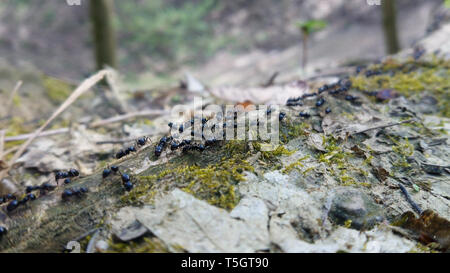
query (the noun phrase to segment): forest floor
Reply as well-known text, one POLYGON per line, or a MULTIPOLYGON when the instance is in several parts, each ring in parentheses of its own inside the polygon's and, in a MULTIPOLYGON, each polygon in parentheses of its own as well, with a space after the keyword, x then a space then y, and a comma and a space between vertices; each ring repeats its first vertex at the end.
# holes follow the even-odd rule
MULTIPOLYGON (((67 128, 62 134, 38 138, 29 146, 10 171, 10 175, 2 181, 2 191, 14 191, 17 200, 24 200, 26 186, 42 186, 31 190, 37 197, 9 210, 11 200, 4 203, 0 211, 0 219, 9 232, 1 238, 1 251, 62 251, 69 241, 79 242, 82 250, 88 252, 218 252, 440 252, 449 249, 450 189, 450 150, 448 145, 450 72, 448 35, 450 25, 446 25, 421 42, 420 46, 338 77, 330 76, 266 86, 205 88, 194 79, 155 98, 149 98, 147 94, 136 94, 130 99, 122 99, 120 80, 112 75, 109 80, 113 87, 104 98, 87 93, 53 124, 55 130, 67 128), (167 147, 159 155, 158 147, 175 143, 160 138, 169 132, 168 122, 187 122, 183 130, 190 132, 189 119, 199 114, 205 105, 213 103, 239 105, 271 105, 275 121, 280 120, 280 143, 276 145, 266 141, 223 141, 201 142, 174 149, 167 147), (127 110, 129 106, 150 103, 161 110, 143 114, 152 117, 133 121, 124 116, 120 120, 93 119, 84 107, 88 103, 119 112, 127 110), (67 170, 74 167, 82 174, 66 182, 55 182, 55 170, 67 170), (191 105, 184 117, 175 120, 168 110, 178 104, 191 105), (119 159, 112 159, 120 149, 133 146, 137 150, 119 159), (102 179, 105 170, 114 166, 118 166, 122 176, 112 173, 102 179), (302 97, 295 106, 285 105, 287 100, 296 97, 302 97), (192 100, 200 95, 204 105, 192 105, 192 100), (150 136, 144 144, 135 142, 141 136, 150 136), (129 174, 132 188, 125 188, 128 178, 122 174, 129 174), (68 198, 67 190, 77 193, 68 198), (84 186, 88 192, 79 191, 84 186)), ((34 78, 36 82, 59 84, 57 90, 71 89, 69 85, 45 78, 34 78)), ((6 141, 6 152, 21 142, 6 141)), ((12 153, 3 157, 2 168, 6 167, 12 153)), ((10 128, 24 128, 7 118, 10 128)), ((213 116, 206 116, 211 120, 204 126, 212 126, 213 116)), ((24 82, 34 82, 25 76, 24 82)))
MULTIPOLYGON (((6 252, 62 252, 72 240, 84 252, 429 252, 446 252, 450 246, 450 149, 447 141, 450 128, 450 23, 423 38, 415 47, 362 66, 336 64, 337 70, 326 73, 311 70, 305 80, 297 80, 292 48, 269 60, 267 65, 277 67, 280 77, 264 86, 271 74, 259 76, 257 69, 246 75, 257 59, 262 64, 266 55, 256 54, 240 67, 228 61, 217 70, 205 68, 192 72, 217 77, 213 84, 206 85, 192 76, 174 88, 133 90, 114 71, 106 71, 111 89, 101 85, 88 89, 44 130, 50 135, 36 138, 12 165, 13 157, 35 130, 72 95, 77 84, 50 77, 33 69, 4 68, 0 73, 3 85, 16 92, 4 91, 0 94, 7 107, 0 108, 0 174, 4 175, 0 184, 1 198, 12 192, 21 203, 16 207, 10 207, 12 200, 3 200, 0 209, 0 224, 9 231, 0 237, 0 250, 6 252), (190 133, 190 118, 205 113, 204 106, 211 105, 268 105, 272 110, 268 123, 279 121, 280 143, 275 145, 263 140, 198 142, 180 148, 161 138, 171 132, 167 124, 185 122, 183 130, 190 133), (55 181, 55 171, 76 168, 81 174, 66 181, 55 181), (187 106, 184 117, 173 116, 170 110, 179 105, 187 106), (130 147, 137 149, 118 159, 117 153, 130 147), (240 71, 233 79, 223 72, 229 69, 240 71), (26 200, 26 187, 35 195, 36 200, 26 200), (286 105, 287 100, 299 97, 296 105, 286 105), (117 165, 121 173, 104 173, 117 165), (203 105, 192 104, 201 96, 203 105), (136 140, 144 136, 149 138, 139 144, 136 140), (245 77, 249 79, 247 86, 241 86, 245 77), (228 88, 218 83, 234 83, 228 88), (158 149, 168 142, 159 155, 158 149), (67 190, 77 193, 69 197, 67 190), (10 169, 8 175, 1 171, 10 169)), ((206 127, 212 126, 214 117, 208 113, 206 127)), ((318 45, 315 55, 327 49, 318 45)))

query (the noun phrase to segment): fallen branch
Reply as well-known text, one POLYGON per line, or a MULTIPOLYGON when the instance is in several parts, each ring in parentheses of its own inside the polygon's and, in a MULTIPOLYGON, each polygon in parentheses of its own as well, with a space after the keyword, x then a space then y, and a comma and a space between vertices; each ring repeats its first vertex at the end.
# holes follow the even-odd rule
MULTIPOLYGON (((69 128, 61 128, 59 129, 49 130, 41 132, 40 134, 35 137, 41 137, 55 135, 68 133, 69 132, 69 128)), ((3 140, 6 142, 19 141, 28 139, 34 134, 32 133, 28 134, 25 134, 14 136, 7 137, 3 140)))
POLYGON ((110 118, 94 122, 92 122, 89 126, 89 128, 94 128, 103 126, 109 124, 125 120, 138 117, 153 116, 158 116, 166 114, 170 113, 169 112, 165 110, 145 110, 143 111, 130 113, 123 115, 117 116, 110 118))
POLYGON ((400 183, 398 183, 398 187, 399 186, 401 190, 408 202, 419 215, 423 214, 422 213, 422 210, 412 199, 405 187, 400 183))
POLYGON ((380 129, 390 127, 395 126, 406 123, 410 123, 416 121, 415 119, 411 119, 409 120, 402 121, 400 122, 392 123, 384 125, 381 125, 369 128, 352 133, 352 135, 353 135, 366 132, 372 130, 380 129))
POLYGON ((266 87, 268 87, 272 85, 273 85, 273 84, 275 80, 278 77, 279 73, 280 72, 276 72, 272 74, 272 75, 266 83, 261 86, 266 87))

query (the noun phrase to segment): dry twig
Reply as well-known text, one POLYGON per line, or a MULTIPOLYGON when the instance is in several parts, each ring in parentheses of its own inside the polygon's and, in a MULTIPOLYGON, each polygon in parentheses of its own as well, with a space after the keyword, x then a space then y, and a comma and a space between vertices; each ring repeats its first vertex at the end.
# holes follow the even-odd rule
POLYGON ((406 123, 410 123, 416 121, 415 119, 411 119, 407 120, 393 123, 385 124, 386 125, 381 125, 364 129, 353 133, 351 134, 353 135, 366 132, 372 130, 381 129, 389 127, 395 126, 406 123))
POLYGON ((4 178, 16 161, 23 153, 36 137, 57 117, 64 111, 83 94, 86 92, 110 73, 110 70, 102 70, 97 73, 89 78, 83 81, 73 92, 63 103, 52 115, 46 122, 31 135, 25 143, 21 145, 18 151, 17 151, 9 162, 9 167, 1 172, 0 173, 0 180, 4 178))
MULTIPOLYGON (((50 136, 52 135, 63 134, 69 132, 69 128, 58 128, 60 129, 49 130, 41 132, 40 134, 35 137, 38 137, 50 136)), ((3 140, 6 142, 18 141, 25 140, 29 139, 34 133, 29 133, 31 134, 25 134, 14 136, 7 137, 3 140)))

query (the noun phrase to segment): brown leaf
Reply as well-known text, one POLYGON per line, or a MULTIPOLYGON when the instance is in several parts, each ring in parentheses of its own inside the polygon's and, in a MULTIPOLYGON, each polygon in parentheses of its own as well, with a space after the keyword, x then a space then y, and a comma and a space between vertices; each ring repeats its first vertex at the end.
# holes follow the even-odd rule
POLYGON ((425 210, 418 219, 416 218, 413 212, 409 211, 405 213, 401 216, 399 221, 394 224, 410 231, 414 234, 417 240, 424 244, 430 243, 430 241, 438 243, 445 252, 450 246, 450 222, 446 219, 440 216, 432 210, 425 210))
POLYGON ((381 167, 376 167, 372 168, 372 171, 375 176, 378 180, 382 182, 386 180, 386 179, 389 175, 389 172, 385 169, 381 167))
POLYGON ((308 85, 304 82, 289 83, 291 84, 271 86, 266 88, 262 87, 254 87, 250 88, 240 87, 226 87, 212 88, 208 91, 216 97, 225 101, 235 103, 250 102, 255 105, 262 104, 285 104, 289 98, 298 97, 308 92, 308 85))

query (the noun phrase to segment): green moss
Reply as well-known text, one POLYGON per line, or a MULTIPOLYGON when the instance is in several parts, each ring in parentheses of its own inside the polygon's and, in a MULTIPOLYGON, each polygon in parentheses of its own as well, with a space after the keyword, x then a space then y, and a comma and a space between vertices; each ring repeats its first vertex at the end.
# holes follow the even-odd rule
POLYGON ((394 76, 389 73, 368 77, 364 75, 358 75, 351 78, 352 82, 354 88, 365 91, 369 91, 386 89, 392 89, 408 97, 425 91, 429 92, 438 99, 439 103, 440 112, 443 116, 450 117, 450 61, 436 58, 431 61, 425 61, 417 62, 411 59, 401 63, 394 60, 389 60, 381 64, 374 65, 368 68, 372 70, 380 70, 384 72, 395 72, 394 76))
POLYGON ((309 158, 311 156, 307 155, 290 164, 284 168, 282 172, 285 174, 289 173, 293 170, 296 169, 300 170, 300 167, 303 167, 302 161, 303 161, 309 158))
POLYGON ((393 165, 397 167, 404 168, 408 168, 412 166, 408 163, 407 158, 413 155, 414 151, 414 147, 413 145, 409 143, 408 139, 406 137, 403 142, 395 140, 394 138, 390 137, 390 139, 394 142, 395 146, 392 146, 392 151, 398 155, 399 156, 397 160, 393 165))
MULTIPOLYGON (((229 210, 235 207, 239 201, 240 196, 237 195, 236 189, 236 185, 240 182, 245 180, 243 171, 254 171, 254 168, 244 159, 248 148, 246 142, 232 141, 221 147, 220 151, 215 151, 216 161, 206 159, 207 164, 201 161, 196 158, 192 163, 190 160, 190 154, 184 154, 175 160, 168 163, 156 170, 150 170, 148 175, 140 176, 134 189, 126 195, 122 197, 122 201, 129 203, 150 203, 154 201, 155 197, 159 194, 170 191, 174 188, 178 188, 191 194, 200 199, 204 200, 213 205, 229 210)), ((204 152, 203 157, 207 157, 206 152, 204 152)))
POLYGON ((252 142, 253 146, 256 150, 261 152, 261 159, 271 162, 277 161, 279 157, 284 156, 289 156, 296 152, 294 151, 290 151, 287 149, 282 145, 278 145, 275 149, 268 151, 263 151, 264 143, 252 142))
POLYGON ((72 89, 70 85, 58 79, 50 77, 44 77, 43 81, 43 85, 45 88, 48 96, 52 102, 56 103, 60 103, 64 101, 68 98, 72 91, 72 89))
POLYGON ((319 162, 325 163, 328 167, 327 169, 333 177, 339 181, 341 185, 346 186, 361 186, 370 187, 371 184, 363 181, 363 182, 358 181, 356 177, 358 174, 362 174, 363 176, 368 173, 359 167, 355 167, 355 163, 349 163, 348 159, 353 158, 353 154, 344 150, 342 144, 338 142, 338 140, 331 136, 327 138, 324 135, 323 140, 323 145, 327 152, 320 152, 316 157, 319 162), (351 175, 348 171, 352 171, 351 175))

